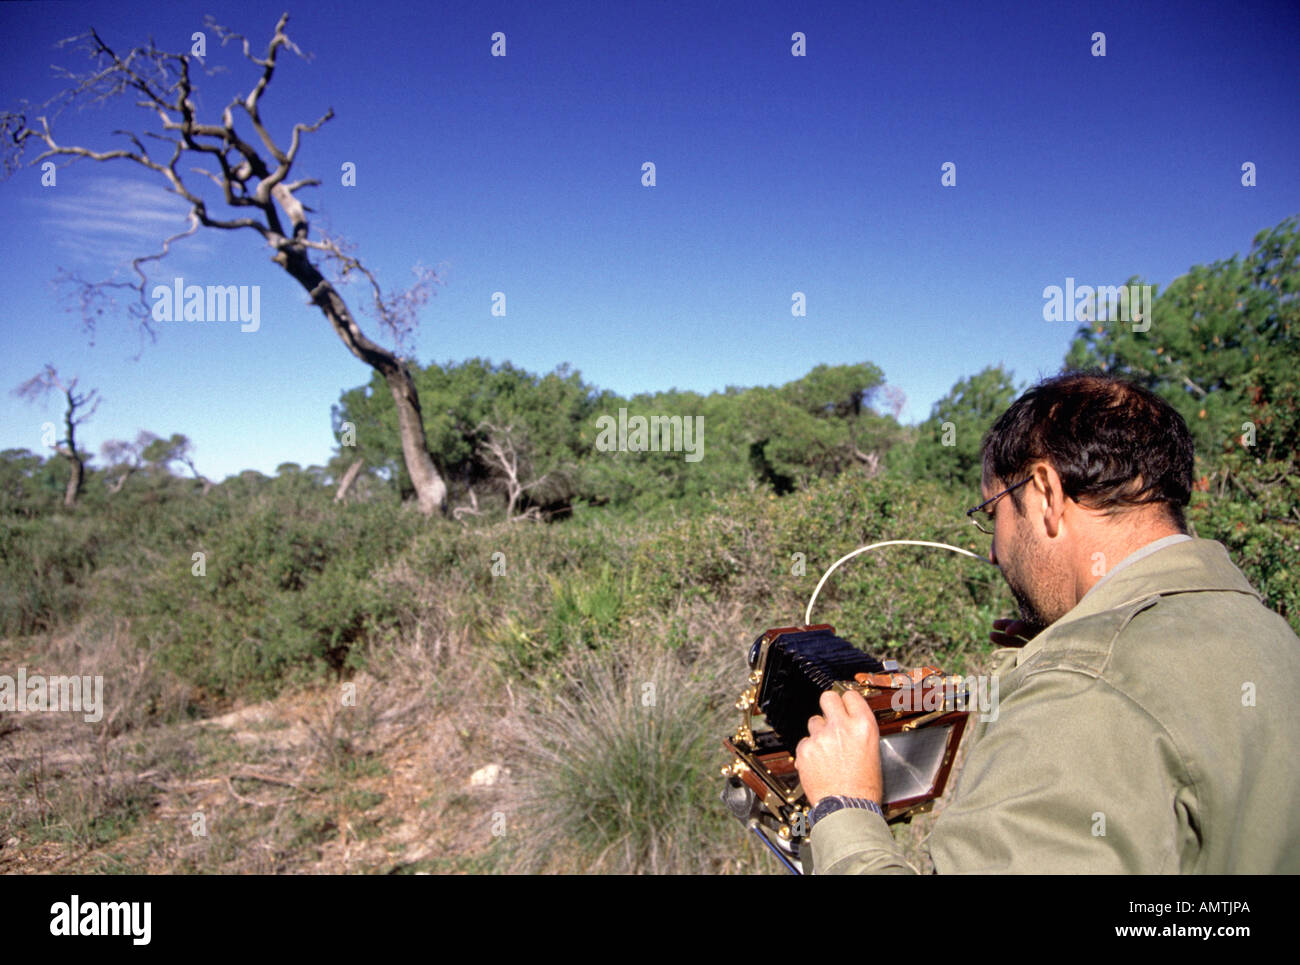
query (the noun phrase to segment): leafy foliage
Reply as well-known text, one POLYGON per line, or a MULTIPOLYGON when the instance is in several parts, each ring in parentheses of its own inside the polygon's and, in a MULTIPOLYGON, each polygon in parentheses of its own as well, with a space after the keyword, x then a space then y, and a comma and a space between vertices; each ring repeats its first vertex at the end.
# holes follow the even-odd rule
POLYGON ((901 450, 895 464, 905 467, 912 475, 962 486, 973 493, 978 492, 981 478, 980 452, 983 436, 1015 399, 1017 392, 1010 373, 1000 366, 985 368, 975 375, 958 381, 946 396, 935 404, 929 418, 919 426, 914 446, 901 450))
POLYGON ((1300 357, 1300 219, 1292 218, 1256 236, 1250 254, 1193 268, 1155 297, 1149 330, 1121 322, 1084 324, 1067 354, 1066 369, 1073 370, 1095 367, 1137 381, 1161 395, 1184 416, 1202 455, 1227 454, 1239 448, 1254 448, 1260 460, 1292 459, 1300 446, 1300 377, 1294 364, 1300 357), (1256 439, 1249 447, 1240 443, 1248 423, 1255 425, 1256 439))
MULTIPOLYGON (((870 402, 885 380, 875 365, 818 366, 805 377, 780 387, 732 388, 708 396, 674 390, 625 398, 592 388, 566 366, 540 377, 511 366, 476 360, 412 370, 421 397, 430 450, 462 500, 471 491, 504 493, 499 463, 490 454, 489 431, 508 426, 535 486, 528 491, 528 501, 554 509, 576 501, 646 508, 699 501, 756 482, 780 494, 857 467, 874 472, 886 451, 902 437, 895 419, 872 410, 870 402), (597 446, 602 417, 618 421, 621 409, 628 416, 703 419, 698 457, 688 462, 684 452, 601 451, 597 446)), ((333 412, 336 432, 349 423, 355 430, 355 452, 375 473, 387 476, 404 496, 411 489, 402 469, 395 413, 385 387, 376 377, 369 385, 346 391, 333 412)))
POLYGON ((1199 536, 1221 541, 1271 607, 1300 627, 1300 491, 1300 372, 1300 218, 1293 217, 1255 237, 1250 253, 1191 269, 1155 297, 1149 331, 1135 331, 1133 324, 1082 325, 1066 358, 1067 369, 1098 368, 1139 382, 1165 399, 1184 416, 1197 446, 1196 494, 1188 515, 1199 536))

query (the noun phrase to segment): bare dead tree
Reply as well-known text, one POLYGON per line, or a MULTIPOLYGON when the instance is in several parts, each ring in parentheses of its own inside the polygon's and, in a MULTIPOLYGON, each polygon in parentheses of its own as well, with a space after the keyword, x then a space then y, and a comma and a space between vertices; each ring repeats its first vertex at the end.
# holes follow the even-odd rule
POLYGON ((467 488, 468 496, 471 503, 467 506, 458 506, 452 510, 453 517, 458 521, 464 523, 465 517, 482 515, 478 503, 477 494, 472 485, 467 488))
POLYGON ((878 473, 880 458, 878 453, 874 451, 865 453, 855 446, 852 449, 852 455, 861 465, 868 478, 872 478, 878 473))
POLYGON ((76 428, 88 420, 98 408, 100 401, 97 390, 81 393, 76 393, 77 377, 65 383, 59 376, 54 366, 47 364, 44 371, 31 378, 14 390, 14 394, 31 401, 47 397, 50 391, 56 389, 64 395, 67 405, 64 417, 64 434, 62 439, 56 440, 53 447, 61 455, 68 459, 71 469, 70 477, 65 492, 64 505, 69 508, 75 505, 84 483, 84 455, 78 448, 76 440, 76 428), (86 410, 79 415, 77 410, 86 410))
POLYGON ((173 433, 167 440, 150 433, 142 432, 137 440, 137 444, 144 443, 141 452, 143 462, 170 471, 172 463, 179 462, 189 469, 195 480, 202 484, 202 495, 206 495, 212 487, 212 483, 198 471, 191 457, 193 446, 188 437, 181 433, 173 433))
POLYGON ((194 479, 202 484, 202 495, 206 495, 212 487, 212 483, 197 470, 191 455, 193 447, 192 443, 183 433, 174 433, 167 439, 154 437, 143 453, 145 461, 169 469, 172 462, 179 462, 188 468, 194 479))
POLYGON ((522 512, 516 512, 526 492, 542 485, 548 481, 549 473, 528 482, 523 481, 533 470, 525 447, 514 438, 512 426, 500 427, 484 421, 478 426, 478 431, 487 430, 487 435, 483 442, 483 460, 496 477, 507 498, 507 518, 511 520, 528 519, 541 520, 541 510, 536 506, 529 507, 522 512))
POLYGON ((101 445, 101 453, 109 462, 109 469, 105 481, 109 493, 114 496, 120 492, 129 478, 141 468, 142 464, 130 449, 130 444, 117 440, 110 440, 101 445))
POLYGON ((883 389, 883 393, 885 400, 884 410, 889 412, 896 420, 907 403, 905 392, 895 384, 886 384, 883 389))
POLYGON ((157 436, 147 431, 141 431, 133 444, 115 439, 105 441, 100 448, 101 455, 109 462, 106 478, 106 484, 110 494, 115 495, 120 492, 129 478, 146 466, 145 451, 157 440, 157 436))
POLYGON ((0 133, 5 144, 3 176, 16 172, 29 142, 45 146, 32 165, 54 158, 133 162, 161 179, 163 187, 190 203, 189 229, 163 240, 160 251, 131 261, 136 280, 89 283, 75 277, 67 278, 79 295, 83 320, 90 326, 116 288, 134 293, 127 312, 152 336, 151 308, 146 298, 147 278, 141 266, 165 258, 172 244, 204 228, 255 232, 273 252, 271 259, 301 285, 351 353, 382 375, 394 397, 405 464, 422 513, 447 512, 447 487, 428 450, 418 393, 404 359, 366 337, 341 294, 313 258, 337 270, 340 285, 358 276, 367 284, 379 324, 401 347, 415 330, 418 308, 426 302, 437 279, 432 271, 416 268, 417 284, 402 292, 385 295, 376 278, 342 239, 321 233, 313 239, 306 206, 297 195, 304 189, 321 185, 317 178, 290 179, 304 140, 333 117, 332 108, 312 123, 294 123, 287 144, 274 138, 262 119, 261 102, 274 76, 281 50, 306 58, 285 32, 289 14, 280 17, 263 56, 255 55, 247 38, 207 20, 222 42, 241 45, 243 56, 261 72, 249 94, 238 94, 223 108, 219 123, 200 121, 192 68, 211 74, 198 56, 160 51, 152 42, 119 55, 94 30, 64 42, 82 48, 93 65, 87 72, 62 71, 71 85, 40 108, 29 123, 29 111, 0 113, 0 133), (99 103, 129 95, 159 129, 112 132, 128 140, 128 147, 100 151, 56 141, 50 119, 67 107, 99 103), (191 173, 211 181, 221 198, 205 197, 186 176, 191 173), (246 139, 236 128, 236 116, 252 127, 256 143, 246 139), (146 141, 162 145, 156 157, 146 146, 146 141), (199 164, 182 175, 181 161, 199 164), (220 214, 210 210, 209 203, 226 206, 220 214))

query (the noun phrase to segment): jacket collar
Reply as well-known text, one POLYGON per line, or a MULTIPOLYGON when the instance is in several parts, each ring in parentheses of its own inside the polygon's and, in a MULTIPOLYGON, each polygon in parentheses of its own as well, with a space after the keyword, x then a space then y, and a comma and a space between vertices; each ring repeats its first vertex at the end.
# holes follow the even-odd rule
POLYGON ((1021 664, 1048 645, 1061 630, 1076 621, 1110 610, 1122 608, 1141 601, 1178 593, 1206 591, 1228 591, 1248 594, 1263 602, 1262 597, 1232 562, 1225 548, 1215 540, 1195 539, 1167 546, 1117 571, 1103 583, 1095 586, 1076 606, 1024 646, 1016 662, 1021 664))

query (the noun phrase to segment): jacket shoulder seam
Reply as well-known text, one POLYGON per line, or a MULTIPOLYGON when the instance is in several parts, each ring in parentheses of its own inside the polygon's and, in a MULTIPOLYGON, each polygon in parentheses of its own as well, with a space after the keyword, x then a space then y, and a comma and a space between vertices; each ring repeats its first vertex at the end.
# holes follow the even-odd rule
POLYGON ((1159 595, 1150 594, 1144 597, 1129 601, 1103 612, 1122 617, 1119 624, 1110 635, 1104 646, 1088 647, 1076 647, 1063 640, 1060 652, 1054 653, 1048 650, 1041 651, 1026 662, 1026 677, 1056 669, 1066 669, 1100 678, 1110 666, 1115 642, 1137 614, 1159 602, 1159 595), (1075 652, 1101 658, 1100 665, 1095 667, 1091 663, 1071 656, 1075 652), (1052 664, 1033 670, 1032 665, 1037 662, 1052 664))

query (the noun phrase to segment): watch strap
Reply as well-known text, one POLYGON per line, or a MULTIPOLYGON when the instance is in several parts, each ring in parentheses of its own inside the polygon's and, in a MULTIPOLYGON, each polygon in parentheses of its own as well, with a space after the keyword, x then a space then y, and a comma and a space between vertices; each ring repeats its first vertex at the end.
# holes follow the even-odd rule
POLYGON ((837 795, 822 798, 809 814, 809 833, 818 821, 832 813, 847 808, 870 810, 884 818, 882 806, 877 802, 864 798, 837 795))

